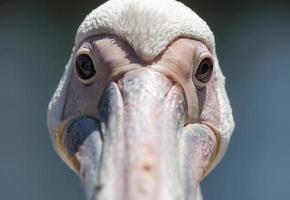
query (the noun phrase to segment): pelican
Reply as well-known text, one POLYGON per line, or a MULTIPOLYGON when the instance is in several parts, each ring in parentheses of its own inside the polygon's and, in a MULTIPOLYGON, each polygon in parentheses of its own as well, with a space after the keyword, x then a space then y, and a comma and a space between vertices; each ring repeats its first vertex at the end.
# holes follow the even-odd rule
POLYGON ((219 65, 215 48, 214 35, 205 21, 189 8, 180 2, 173 0, 110 0, 91 12, 84 20, 78 28, 73 49, 64 73, 48 107, 48 128, 54 148, 63 161, 80 177, 88 200, 202 200, 200 182, 221 160, 228 146, 234 127, 232 112, 225 88, 225 80, 219 65))

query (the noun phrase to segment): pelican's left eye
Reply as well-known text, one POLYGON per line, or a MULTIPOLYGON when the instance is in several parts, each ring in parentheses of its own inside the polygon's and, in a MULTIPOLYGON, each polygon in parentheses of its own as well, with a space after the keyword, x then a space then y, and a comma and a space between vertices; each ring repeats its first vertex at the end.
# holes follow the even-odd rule
POLYGON ((204 58, 200 63, 197 69, 195 74, 195 78, 199 81, 203 83, 205 83, 209 81, 211 77, 213 70, 213 63, 211 59, 209 58, 204 58))
POLYGON ((76 58, 76 62, 75 65, 77 74, 81 80, 87 80, 93 77, 96 73, 95 67, 93 62, 90 56, 86 54, 81 54, 76 58))

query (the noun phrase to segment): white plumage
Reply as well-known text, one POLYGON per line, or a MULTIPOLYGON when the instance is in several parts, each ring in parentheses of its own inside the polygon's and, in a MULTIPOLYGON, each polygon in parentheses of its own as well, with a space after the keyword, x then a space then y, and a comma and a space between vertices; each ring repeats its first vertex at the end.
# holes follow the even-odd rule
POLYGON ((173 0, 147 0, 143 1, 137 0, 111 0, 94 10, 87 16, 78 29, 75 42, 75 46, 79 45, 81 41, 90 36, 102 34, 113 34, 127 41, 137 54, 141 58, 148 61, 152 59, 165 49, 168 44, 178 37, 186 37, 195 39, 201 41, 207 45, 211 52, 214 52, 214 37, 212 32, 209 28, 205 21, 200 18, 197 14, 183 4, 173 0))

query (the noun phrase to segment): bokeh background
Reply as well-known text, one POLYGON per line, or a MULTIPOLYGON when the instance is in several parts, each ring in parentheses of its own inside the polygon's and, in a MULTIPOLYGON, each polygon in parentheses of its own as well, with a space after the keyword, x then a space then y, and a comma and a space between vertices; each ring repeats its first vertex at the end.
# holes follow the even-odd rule
MULTIPOLYGON (((227 78, 227 88, 233 109, 236 122, 236 128, 228 151, 224 159, 218 166, 202 183, 202 188, 205 200, 242 200, 261 199, 265 200, 282 199, 289 199, 290 193, 290 76, 290 2, 276 1, 259 1, 251 0, 229 1, 190 0, 184 2, 193 9, 208 22, 215 34, 219 58, 223 71, 227 78)), ((24 200, 80 200, 85 198, 78 178, 56 155, 51 145, 46 126, 46 113, 47 105, 58 83, 70 54, 76 30, 86 14, 104 1, 91 0, 51 1, 0 1, 0 111, 1 136, 0 143, 0 199, 13 200, 19 199, 24 200)))

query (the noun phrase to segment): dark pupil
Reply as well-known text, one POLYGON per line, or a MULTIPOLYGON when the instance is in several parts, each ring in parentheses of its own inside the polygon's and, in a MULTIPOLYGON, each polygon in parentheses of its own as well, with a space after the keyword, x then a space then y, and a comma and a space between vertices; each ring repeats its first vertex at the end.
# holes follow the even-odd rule
POLYGON ((206 63, 202 65, 202 74, 204 74, 208 72, 209 71, 209 67, 207 63, 206 63))
POLYGON ((83 55, 79 55, 76 60, 76 66, 77 72, 80 77, 80 78, 84 79, 88 79, 95 75, 96 73, 94 65, 92 60, 89 55, 81 54, 83 55))
POLYGON ((213 67, 211 60, 208 58, 207 58, 203 60, 198 67, 196 74, 196 78, 200 81, 203 82, 207 82, 210 78, 212 73, 213 67))

